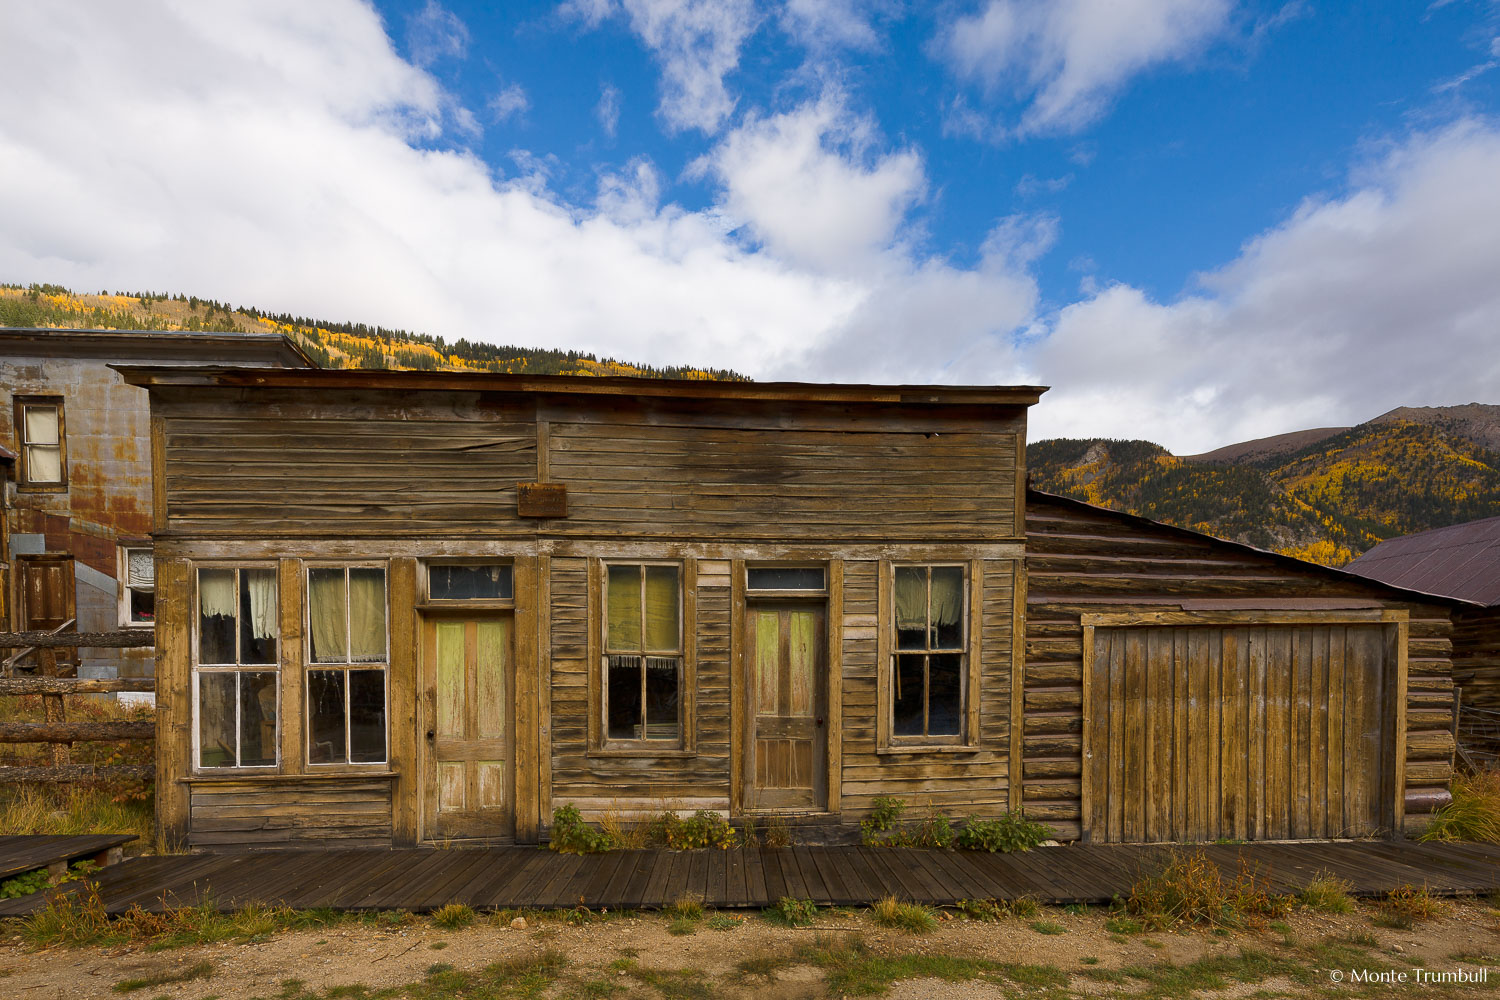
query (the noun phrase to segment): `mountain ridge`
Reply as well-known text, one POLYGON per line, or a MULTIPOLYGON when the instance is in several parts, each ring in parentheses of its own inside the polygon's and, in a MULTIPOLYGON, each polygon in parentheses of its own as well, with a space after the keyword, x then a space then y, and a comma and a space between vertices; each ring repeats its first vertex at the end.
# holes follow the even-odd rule
POLYGON ((1317 428, 1234 444, 1197 456, 1176 456, 1152 442, 1103 439, 1054 439, 1028 445, 1028 472, 1037 488, 1325 564, 1340 566, 1386 538, 1500 514, 1500 406, 1475 403, 1452 407, 1399 407, 1350 428, 1317 428))

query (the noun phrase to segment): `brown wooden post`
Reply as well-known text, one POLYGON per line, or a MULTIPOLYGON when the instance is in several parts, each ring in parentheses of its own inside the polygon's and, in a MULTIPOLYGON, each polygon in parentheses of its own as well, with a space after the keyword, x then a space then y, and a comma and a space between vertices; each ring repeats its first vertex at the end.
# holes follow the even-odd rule
MULTIPOLYGON (((64 699, 61 694, 42 694, 45 721, 49 723, 60 723, 65 721, 65 710, 64 699)), ((50 678, 58 677, 55 650, 49 647, 37 649, 40 676, 50 678)), ((59 742, 51 746, 51 762, 54 767, 66 767, 70 762, 70 743, 59 742)))

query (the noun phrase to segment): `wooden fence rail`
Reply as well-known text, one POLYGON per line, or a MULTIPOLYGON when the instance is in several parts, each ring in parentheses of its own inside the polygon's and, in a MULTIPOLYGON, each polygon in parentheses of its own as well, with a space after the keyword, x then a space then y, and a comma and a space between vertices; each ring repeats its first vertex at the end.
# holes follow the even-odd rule
POLYGON ((154 646, 154 631, 141 629, 123 629, 110 632, 44 631, 0 632, 0 648, 21 650, 6 661, 7 669, 22 657, 35 652, 38 672, 36 676, 9 676, 0 678, 0 696, 41 695, 46 721, 38 723, 0 723, 0 743, 51 743, 51 767, 31 766, 0 767, 0 782, 46 782, 57 783, 114 778, 147 779, 154 773, 151 765, 109 765, 97 767, 71 763, 69 748, 73 742, 140 740, 155 739, 154 722, 111 721, 105 722, 66 722, 64 695, 126 691, 154 691, 153 678, 90 679, 57 677, 56 650, 62 648, 122 648, 154 646))

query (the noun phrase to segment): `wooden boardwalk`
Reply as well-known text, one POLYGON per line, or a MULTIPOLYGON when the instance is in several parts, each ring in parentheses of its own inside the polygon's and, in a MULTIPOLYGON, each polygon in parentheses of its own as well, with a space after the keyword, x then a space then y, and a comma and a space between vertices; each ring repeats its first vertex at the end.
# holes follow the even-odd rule
POLYGON ((92 860, 102 865, 119 860, 118 848, 138 838, 130 834, 104 834, 68 836, 36 835, 0 836, 0 879, 34 870, 48 868, 61 873, 57 866, 64 866, 76 860, 92 860))
MULTIPOLYGON (((692 895, 717 908, 760 908, 788 896, 828 905, 865 905, 886 896, 932 905, 952 904, 961 899, 1035 897, 1044 903, 1103 902, 1128 893, 1137 876, 1158 866, 1171 849, 1158 847, 1075 845, 1008 854, 852 847, 805 847, 683 852, 644 850, 577 856, 524 847, 440 850, 320 850, 141 857, 107 869, 96 880, 108 911, 119 914, 137 905, 149 911, 206 901, 225 910, 254 903, 306 908, 431 910, 454 901, 485 909, 599 907, 651 910, 692 895)), ((1293 891, 1324 870, 1351 882, 1357 895, 1373 895, 1408 883, 1444 895, 1489 892, 1500 887, 1500 845, 1357 842, 1353 843, 1217 845, 1202 848, 1230 876, 1244 864, 1280 891, 1293 891)), ((0 916, 31 913, 44 903, 36 896, 0 903, 0 916)))

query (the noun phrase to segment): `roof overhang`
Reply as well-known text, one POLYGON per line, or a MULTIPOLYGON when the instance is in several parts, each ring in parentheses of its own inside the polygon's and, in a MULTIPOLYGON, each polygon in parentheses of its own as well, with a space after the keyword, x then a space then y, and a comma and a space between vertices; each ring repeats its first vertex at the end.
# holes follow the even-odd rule
POLYGON ((314 390, 364 390, 533 393, 717 400, 903 405, 1026 406, 1035 405, 1048 387, 1030 386, 871 385, 861 384, 700 380, 607 376, 519 375, 480 372, 341 369, 256 369, 221 366, 166 366, 113 364, 127 383, 148 388, 252 388, 314 390))
POLYGON ((1086 502, 1073 498, 1027 487, 1028 503, 1033 496, 1062 506, 1104 515, 1131 525, 1169 535, 1208 542, 1215 546, 1250 554, 1287 567, 1318 574, 1327 578, 1360 585, 1404 600, 1445 605, 1460 610, 1475 610, 1484 606, 1474 602, 1438 594, 1395 586, 1372 578, 1238 542, 1086 502))
POLYGON ((316 369, 317 365, 292 338, 280 333, 268 332, 237 333, 185 331, 25 328, 0 328, 0 356, 24 356, 82 358, 152 365, 179 358, 188 364, 201 364, 206 357, 258 367, 273 363, 316 369))

